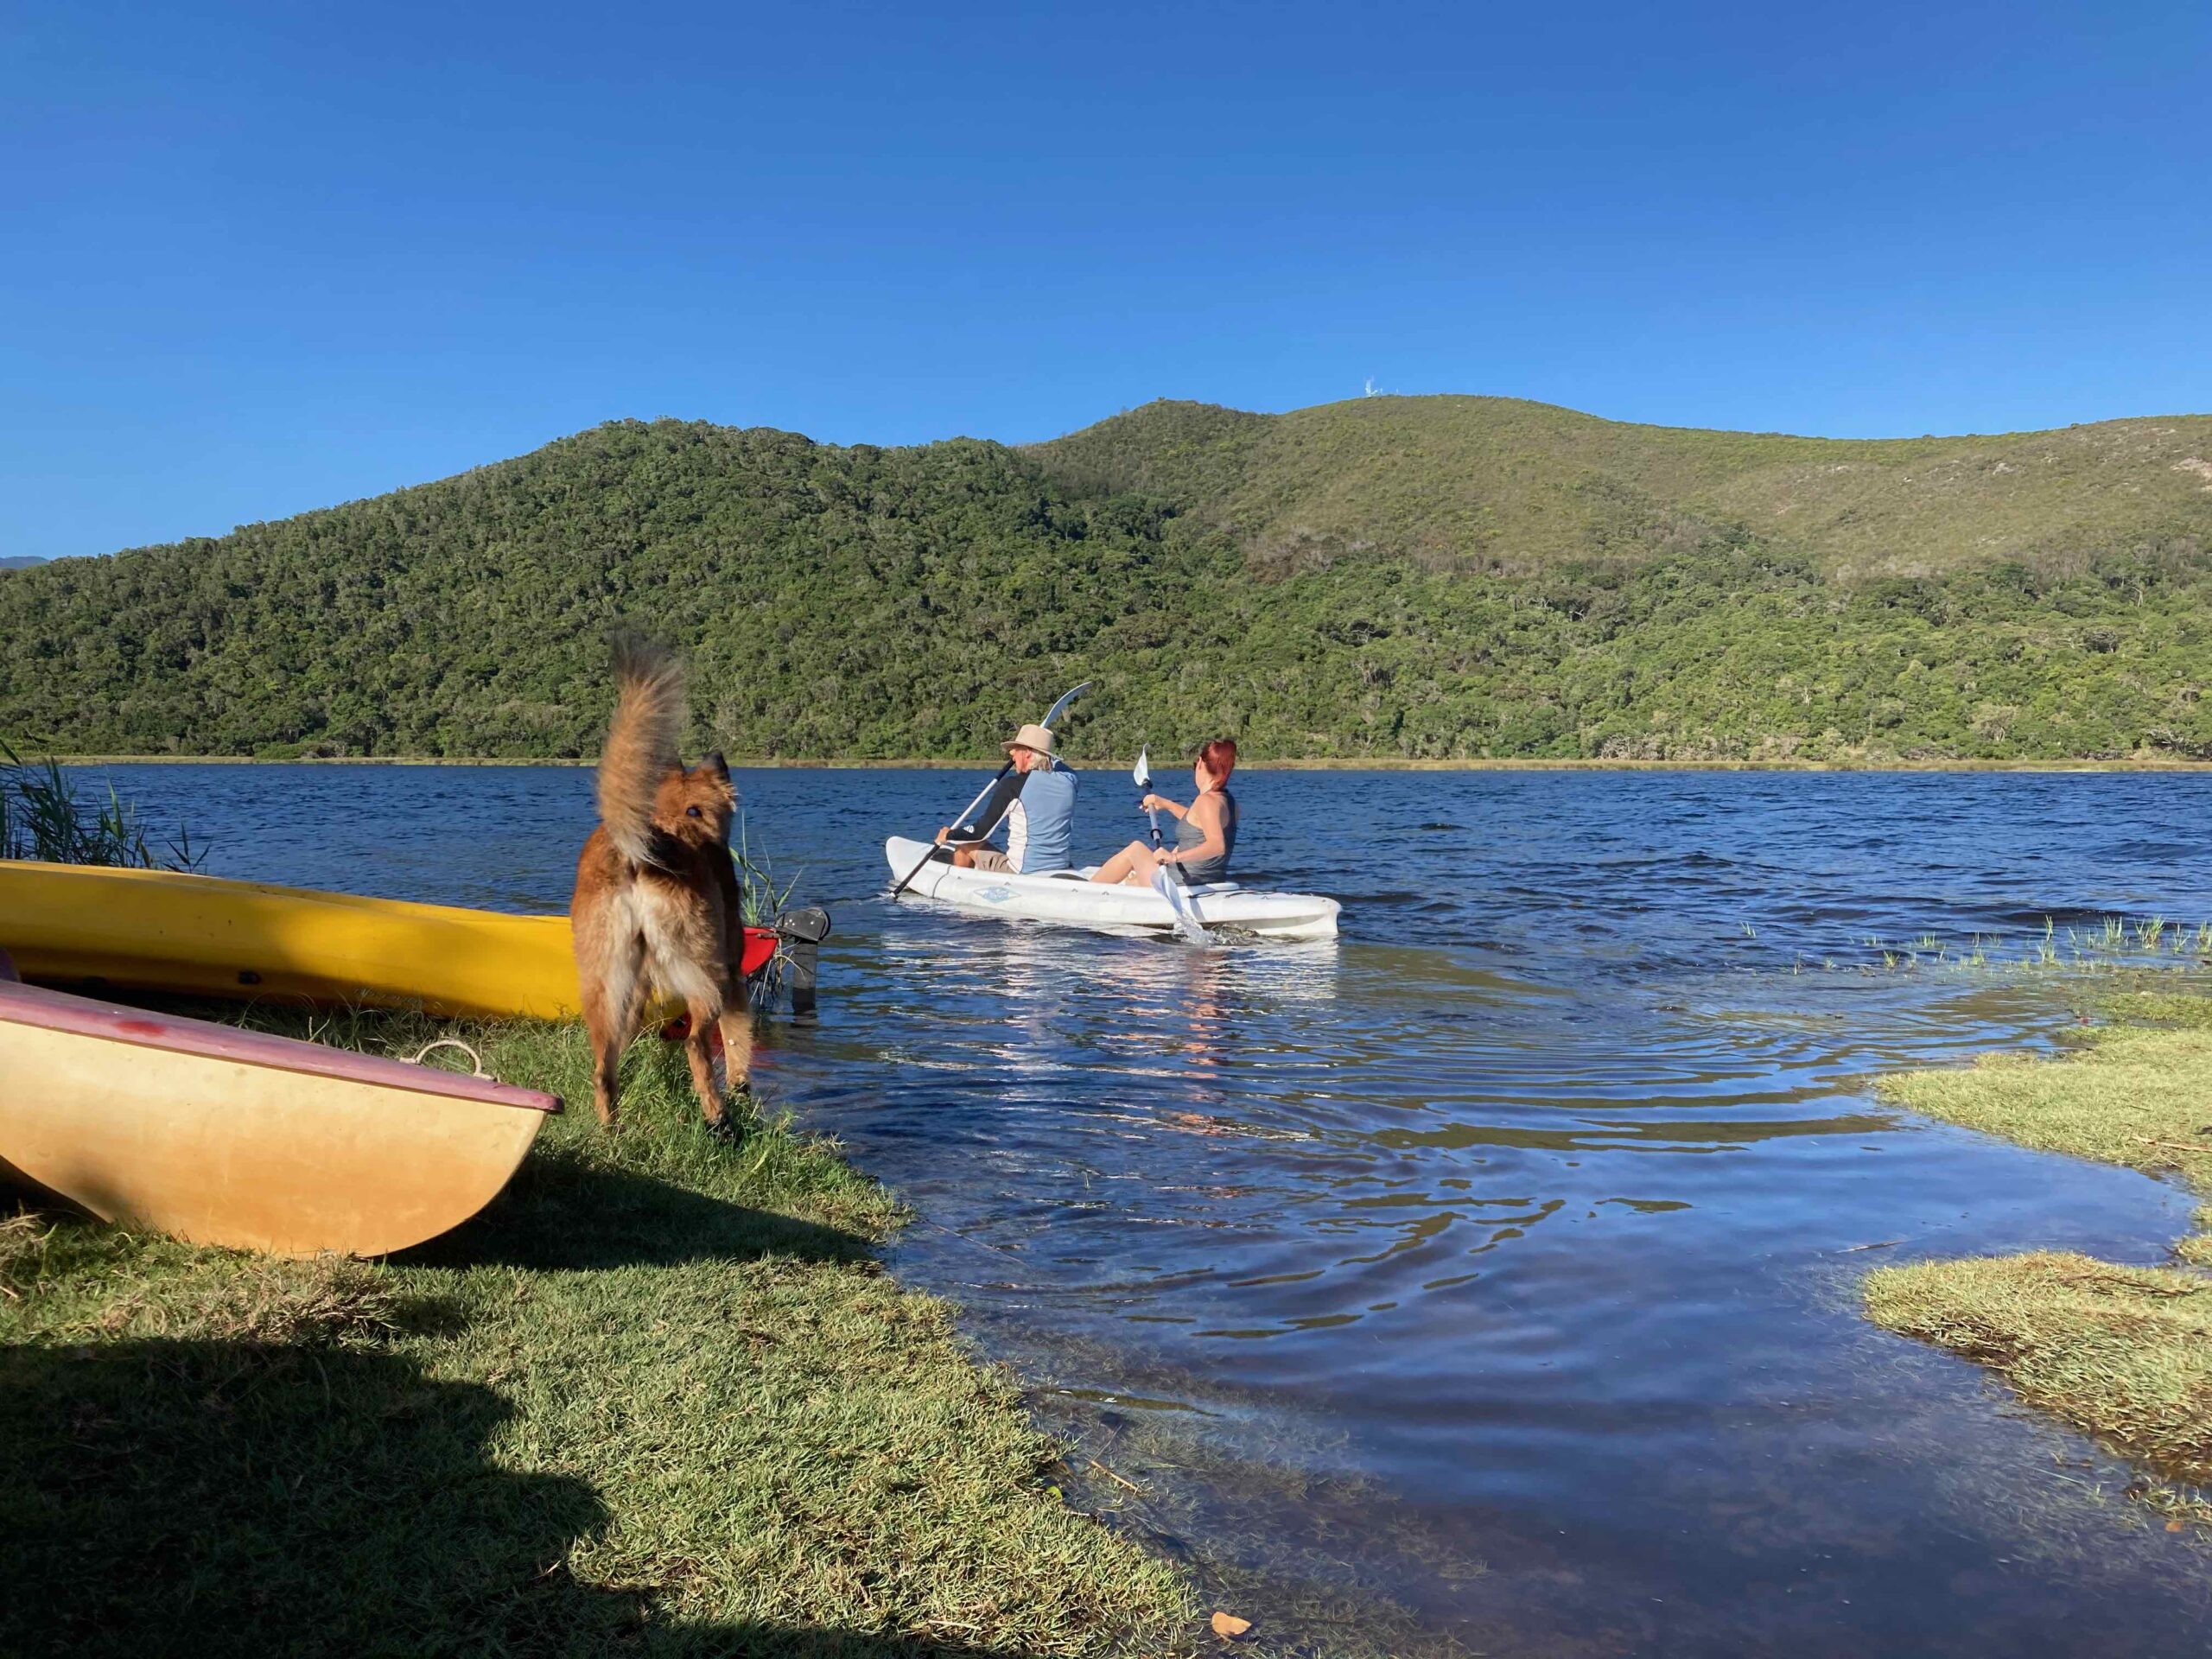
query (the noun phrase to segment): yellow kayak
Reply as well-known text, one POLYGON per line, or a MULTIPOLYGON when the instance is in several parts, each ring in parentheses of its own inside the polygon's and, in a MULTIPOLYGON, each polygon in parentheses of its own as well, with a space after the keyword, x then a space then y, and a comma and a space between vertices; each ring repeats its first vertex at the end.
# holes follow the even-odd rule
POLYGON ((445 1016, 570 1018, 579 1010, 578 984, 566 916, 519 916, 165 872, 0 861, 0 947, 13 956, 23 978, 54 984, 162 991, 229 998, 418 1008, 445 1016))

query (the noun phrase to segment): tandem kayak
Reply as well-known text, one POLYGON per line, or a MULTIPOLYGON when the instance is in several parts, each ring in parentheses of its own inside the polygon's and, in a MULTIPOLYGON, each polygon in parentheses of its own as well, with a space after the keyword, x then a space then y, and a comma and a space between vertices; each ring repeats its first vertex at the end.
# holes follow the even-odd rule
MULTIPOLYGON (((924 865, 906 891, 975 913, 1058 923, 1108 930, 1173 931, 1177 916, 1168 899, 1147 887, 1093 885, 1084 870, 1028 875, 957 868, 946 859, 934 858, 924 865)), ((1336 937, 1340 903, 1326 896, 1251 890, 1230 882, 1187 888, 1192 912, 1204 925, 1283 939, 1313 939, 1336 937)), ((895 876, 903 876, 932 850, 929 843, 893 836, 886 842, 886 860, 895 876)))
POLYGON ((505 1186, 558 1100, 550 1095, 431 1067, 0 981, 0 1174, 60 1196, 104 1220, 151 1228, 194 1243, 301 1255, 331 1251, 372 1257, 420 1243, 466 1221, 505 1186))
MULTIPOLYGON (((234 999, 416 1008, 442 1016, 574 1018, 581 1003, 567 916, 522 916, 168 872, 0 860, 0 949, 12 953, 24 978, 61 987, 165 992, 234 999)), ((747 928, 744 968, 748 976, 764 968, 778 950, 777 930, 747 928)), ((672 1005, 655 1012, 662 1019, 681 1011, 672 1005)))

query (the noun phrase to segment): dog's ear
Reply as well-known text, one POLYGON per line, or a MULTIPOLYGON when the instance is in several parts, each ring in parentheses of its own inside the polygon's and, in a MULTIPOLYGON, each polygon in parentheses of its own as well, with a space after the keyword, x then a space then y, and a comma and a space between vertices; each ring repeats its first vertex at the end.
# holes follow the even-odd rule
POLYGON ((729 773, 722 752, 715 751, 709 755, 704 764, 708 770, 724 780, 728 779, 729 773))

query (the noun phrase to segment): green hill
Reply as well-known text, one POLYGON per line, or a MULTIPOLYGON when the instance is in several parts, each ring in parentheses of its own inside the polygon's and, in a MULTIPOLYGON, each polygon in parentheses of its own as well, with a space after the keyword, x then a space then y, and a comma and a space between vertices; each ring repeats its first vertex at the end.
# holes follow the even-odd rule
POLYGON ((1259 569, 1300 569, 1352 554, 1403 555, 1442 569, 1516 575, 1593 558, 1645 559, 1737 530, 1840 576, 1921 575, 2014 559, 2043 565, 2212 531, 2212 416, 2122 421, 2005 436, 1844 441, 1630 425, 1527 401, 1475 397, 1371 397, 1266 417, 1191 404, 1156 403, 1031 450, 1051 471, 1083 486, 1154 493, 1199 505, 1230 530, 1259 569))
POLYGON ((453 479, 209 538, 15 571, 0 583, 0 736, 67 752, 575 756, 593 753, 610 696, 601 635, 618 620, 640 623, 692 654, 698 737, 749 756, 976 756, 1077 678, 1100 682, 1070 735, 1078 755, 1107 757, 1234 731, 1254 757, 1819 759, 2212 755, 2212 711, 2203 701, 2212 584, 2212 418, 2126 421, 2015 436, 1853 442, 1635 427, 1510 399, 1369 398, 1275 416, 1162 402, 1026 449, 963 439, 910 448, 822 446, 786 432, 619 422, 453 479))

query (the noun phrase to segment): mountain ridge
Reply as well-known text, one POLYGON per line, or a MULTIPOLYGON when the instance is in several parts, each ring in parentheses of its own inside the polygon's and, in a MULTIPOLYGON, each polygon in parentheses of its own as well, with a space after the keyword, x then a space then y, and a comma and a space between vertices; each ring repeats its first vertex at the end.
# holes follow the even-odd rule
POLYGON ((2212 531, 2212 416, 2147 416, 2024 433, 1885 439, 1838 439, 1622 423, 1527 399, 1452 396, 1412 398, 1373 396, 1265 416, 1162 399, 1027 450, 1070 477, 1166 491, 1214 512, 1258 563, 1325 560, 1377 547, 1452 567, 1518 575, 1575 557, 1636 556, 1639 550, 1733 526, 1846 576, 1923 575, 1966 564, 2048 560, 2142 537, 2212 531))
POLYGON ((593 752, 609 700, 602 635, 619 623, 643 624, 693 658, 698 743, 766 757, 867 759, 980 753, 1076 678, 1101 681, 1070 739, 1079 756, 1237 734, 1252 758, 1924 760, 2212 756, 2203 664, 2212 597, 2212 416, 2159 416, 1994 437, 1840 441, 1636 426, 1516 399, 1381 397, 1272 416, 1162 399, 1041 444, 828 445, 777 429, 614 421, 448 478, 206 537, 13 572, 0 588, 0 734, 69 753, 577 756, 593 752))

